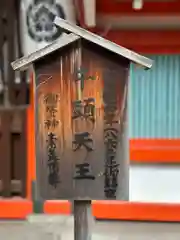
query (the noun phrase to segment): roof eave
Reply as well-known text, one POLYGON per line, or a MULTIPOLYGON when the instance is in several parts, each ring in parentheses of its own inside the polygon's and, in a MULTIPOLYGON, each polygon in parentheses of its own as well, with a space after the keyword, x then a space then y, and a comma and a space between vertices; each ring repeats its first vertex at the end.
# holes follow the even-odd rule
POLYGON ((121 56, 126 58, 130 60, 129 61, 133 62, 142 66, 146 69, 150 69, 152 66, 153 62, 152 60, 137 53, 121 46, 114 43, 97 35, 82 28, 74 24, 72 24, 65 20, 58 17, 55 17, 54 22, 56 25, 65 30, 73 33, 89 41, 93 42, 98 45, 121 56))
POLYGON ((71 43, 81 38, 79 36, 72 33, 70 34, 66 34, 56 41, 37 51, 32 53, 29 55, 21 58, 11 63, 13 69, 16 70, 23 71, 27 69, 32 63, 49 54, 71 43))

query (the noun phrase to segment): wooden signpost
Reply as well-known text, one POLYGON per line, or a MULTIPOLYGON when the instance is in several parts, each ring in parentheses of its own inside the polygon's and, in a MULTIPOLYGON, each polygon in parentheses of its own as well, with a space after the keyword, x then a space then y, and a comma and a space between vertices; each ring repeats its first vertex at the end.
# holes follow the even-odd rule
POLYGON ((36 173, 38 196, 39 199, 48 200, 62 200, 67 199, 74 202, 75 236, 75 240, 89 240, 92 233, 88 230, 89 226, 88 213, 91 207, 91 200, 119 200, 124 199, 128 200, 128 159, 123 159, 124 153, 128 151, 127 144, 125 148, 124 142, 128 142, 127 134, 125 132, 127 125, 127 100, 129 68, 131 62, 141 65, 145 68, 151 68, 152 64, 151 60, 127 49, 117 45, 96 35, 66 21, 56 17, 54 23, 59 27, 69 33, 64 35, 61 39, 42 49, 18 60, 12 63, 13 70, 22 70, 26 69, 33 64, 34 72, 35 113, 36 137, 36 173))

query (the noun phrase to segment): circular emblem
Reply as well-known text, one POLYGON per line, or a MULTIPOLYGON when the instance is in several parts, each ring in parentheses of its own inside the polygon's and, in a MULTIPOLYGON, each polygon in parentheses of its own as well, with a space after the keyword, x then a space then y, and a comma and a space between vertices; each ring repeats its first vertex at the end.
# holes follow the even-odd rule
POLYGON ((34 41, 39 42, 45 41, 46 42, 51 42, 55 40, 61 36, 63 32, 60 28, 57 28, 53 22, 54 16, 58 16, 61 18, 65 19, 65 14, 63 9, 61 5, 58 4, 51 0, 33 0, 35 1, 31 4, 30 4, 27 10, 27 14, 26 21, 29 35, 34 41))

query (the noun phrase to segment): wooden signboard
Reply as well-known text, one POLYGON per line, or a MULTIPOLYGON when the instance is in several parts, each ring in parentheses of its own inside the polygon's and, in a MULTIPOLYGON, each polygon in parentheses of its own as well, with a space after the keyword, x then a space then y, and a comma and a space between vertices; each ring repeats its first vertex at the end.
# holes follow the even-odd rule
POLYGON ((104 200, 109 199, 128 199, 128 160, 124 153, 128 151, 128 138, 126 133, 127 125, 126 111, 127 109, 127 95, 129 67, 132 61, 147 68, 151 68, 152 62, 148 59, 133 52, 108 41, 96 35, 82 29, 61 19, 56 18, 55 23, 72 34, 65 34, 61 39, 46 47, 28 56, 16 61, 12 64, 14 69, 24 69, 33 63, 35 80, 35 107, 36 111, 35 115, 36 131, 36 166, 37 182, 39 198, 46 200, 53 199, 85 200, 98 199, 104 200))

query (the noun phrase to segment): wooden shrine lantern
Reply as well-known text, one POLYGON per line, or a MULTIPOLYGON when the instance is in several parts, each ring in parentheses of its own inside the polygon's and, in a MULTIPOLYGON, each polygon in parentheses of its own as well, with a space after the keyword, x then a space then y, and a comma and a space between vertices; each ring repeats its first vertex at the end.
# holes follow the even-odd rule
POLYGON ((34 69, 35 118, 36 130, 35 128, 37 188, 40 198, 45 200, 66 199, 70 200, 115 199, 128 199, 128 183, 129 177, 128 173, 129 161, 127 154, 129 150, 128 146, 127 123, 126 115, 129 71, 130 63, 133 62, 146 68, 151 68, 152 64, 151 60, 83 29, 64 20, 56 17, 54 23, 67 33, 61 39, 42 49, 18 60, 12 63, 13 70, 23 70, 27 68, 32 64, 34 69))

